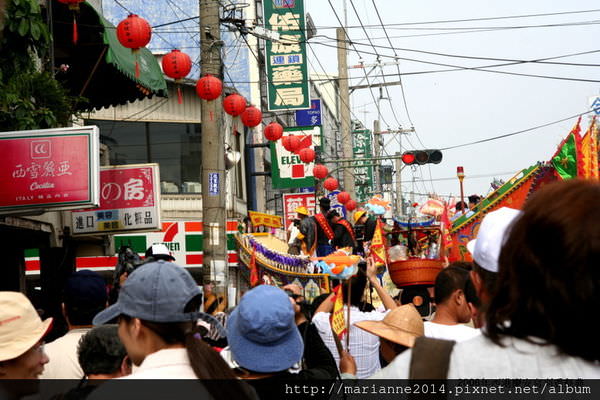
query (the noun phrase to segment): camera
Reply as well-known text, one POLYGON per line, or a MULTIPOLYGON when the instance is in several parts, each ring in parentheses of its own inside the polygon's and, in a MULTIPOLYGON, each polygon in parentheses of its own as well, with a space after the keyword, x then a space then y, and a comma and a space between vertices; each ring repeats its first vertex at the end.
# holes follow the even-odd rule
POLYGON ((365 226, 364 224, 362 225, 355 225, 354 228, 355 237, 357 241, 364 241, 365 237, 365 226))

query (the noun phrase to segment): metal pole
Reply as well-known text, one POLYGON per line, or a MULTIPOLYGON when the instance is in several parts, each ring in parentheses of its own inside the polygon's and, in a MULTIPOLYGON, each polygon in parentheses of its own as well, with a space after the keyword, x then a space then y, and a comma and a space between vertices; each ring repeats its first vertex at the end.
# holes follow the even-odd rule
MULTIPOLYGON (((395 160, 396 174, 396 212, 398 216, 402 216, 403 214, 401 186, 401 178, 402 162, 400 157, 395 160)), ((397 152, 395 156, 401 156, 401 153, 397 152)))
MULTIPOLYGON (((373 136, 374 144, 373 148, 375 157, 379 157, 381 152, 379 141, 381 136, 380 131, 380 124, 379 117, 380 119, 379 105, 377 107, 378 115, 378 119, 374 120, 373 127, 373 136)), ((381 178, 380 173, 379 160, 375 164, 374 169, 375 191, 381 191, 382 189, 381 178)), ((379 98, 377 102, 379 103, 379 98)))
MULTIPOLYGON (((214 281, 217 287, 216 293, 227 294, 228 274, 226 243, 226 198, 225 147, 224 136, 222 132, 222 96, 216 99, 211 101, 201 100, 202 156, 202 209, 203 231, 203 265, 202 276, 204 284, 214 281)), ((220 29, 219 2, 211 0, 200 0, 200 11, 201 75, 211 74, 222 79, 222 69, 220 29)))
MULTIPOLYGON (((337 28, 336 33, 338 43, 337 56, 338 56, 339 100, 341 127, 342 153, 345 159, 353 159, 353 148, 350 123, 350 101, 348 85, 347 72, 346 36, 344 28, 337 28)), ((349 193, 352 198, 355 198, 355 185, 351 169, 344 169, 343 174, 344 186, 344 190, 349 193)))

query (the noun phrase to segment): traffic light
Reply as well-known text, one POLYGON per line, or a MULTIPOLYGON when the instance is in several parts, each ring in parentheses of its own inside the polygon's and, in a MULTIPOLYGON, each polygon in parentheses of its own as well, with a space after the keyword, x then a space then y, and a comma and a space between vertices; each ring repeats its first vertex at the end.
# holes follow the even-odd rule
POLYGON ((405 165, 423 165, 428 163, 439 164, 442 160, 443 156, 441 150, 434 150, 428 149, 426 150, 415 150, 404 152, 401 157, 402 161, 405 165))

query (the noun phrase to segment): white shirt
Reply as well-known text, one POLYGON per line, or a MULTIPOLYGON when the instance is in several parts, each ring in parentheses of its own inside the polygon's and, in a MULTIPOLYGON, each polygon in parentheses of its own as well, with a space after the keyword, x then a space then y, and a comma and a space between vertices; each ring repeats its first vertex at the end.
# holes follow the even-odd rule
MULTIPOLYGON (((374 321, 381 321, 387 313, 375 311, 369 312, 360 312, 357 307, 352 306, 350 310, 350 333, 349 352, 355 359, 357 366, 357 376, 359 379, 366 378, 372 375, 381 368, 379 358, 379 337, 369 333, 355 326, 354 323, 367 320, 374 321)), ((324 343, 335 358, 336 364, 339 369, 339 354, 332 335, 330 323, 330 313, 320 312, 315 314, 312 321, 316 327, 324 343)), ((344 318, 347 318, 347 309, 344 305, 344 318)), ((342 343, 344 347, 346 342, 344 337, 342 343)))
MULTIPOLYGON (((482 334, 472 339, 458 343, 454 346, 451 357, 448 375, 448 379, 501 379, 510 378, 533 379, 600 379, 600 365, 575 357, 559 354, 556 346, 543 346, 530 343, 522 339, 508 338, 504 340, 505 347, 498 346, 482 334)), ((410 348, 394 359, 391 363, 370 378, 376 379, 408 379, 410 362, 412 354, 410 348)))
POLYGON ((429 321, 425 321, 424 324, 424 335, 427 337, 449 340, 453 340, 457 342, 468 340, 476 336, 481 334, 480 330, 462 324, 448 325, 440 324, 429 321))
POLYGON ((90 328, 72 329, 63 336, 44 346, 44 351, 50 360, 44 367, 44 371, 39 379, 69 379, 78 380, 83 378, 84 374, 78 360, 77 350, 80 338, 92 329, 90 328))
POLYGON ((161 349, 154 353, 147 355, 141 365, 134 370, 132 374, 119 379, 198 379, 191 366, 186 348, 161 349))

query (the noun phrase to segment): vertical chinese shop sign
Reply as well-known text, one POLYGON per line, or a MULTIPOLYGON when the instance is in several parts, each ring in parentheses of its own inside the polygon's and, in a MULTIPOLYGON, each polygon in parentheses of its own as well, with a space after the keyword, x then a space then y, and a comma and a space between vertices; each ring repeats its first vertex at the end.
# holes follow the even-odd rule
POLYGON ((137 231, 155 231, 161 229, 158 192, 159 174, 158 164, 139 164, 118 166, 102 167, 100 174, 100 207, 93 210, 73 211, 72 216, 72 233, 79 234, 137 231))
POLYGON ((264 0, 263 5, 263 12, 266 29, 280 34, 279 41, 270 40, 266 41, 266 59, 268 83, 268 110, 273 111, 280 110, 309 109, 311 105, 306 52, 305 18, 303 0, 264 0))
MULTIPOLYGON (((355 177, 356 199, 359 202, 364 202, 371 198, 374 189, 373 180, 373 169, 371 160, 355 161, 354 173, 355 177)), ((358 160, 362 158, 369 158, 372 156, 371 151, 371 132, 368 130, 359 130, 353 132, 353 151, 354 159, 358 160)))
POLYGON ((0 212, 11 213, 27 210, 53 210, 78 208, 98 205, 99 134, 96 126, 87 127, 5 132, 0 133, 0 183, 0 212))

